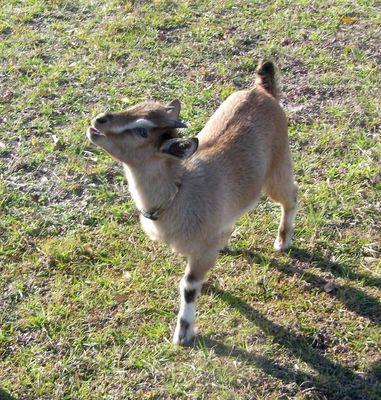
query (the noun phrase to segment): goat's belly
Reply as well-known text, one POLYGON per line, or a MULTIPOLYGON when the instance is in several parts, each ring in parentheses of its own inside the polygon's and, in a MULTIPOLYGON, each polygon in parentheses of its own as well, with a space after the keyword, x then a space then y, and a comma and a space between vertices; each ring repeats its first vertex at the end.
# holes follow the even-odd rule
POLYGON ((222 232, 226 232, 233 227, 239 218, 246 213, 250 211, 254 211, 256 209, 259 202, 259 197, 253 199, 250 203, 243 205, 243 208, 239 208, 232 205, 231 207, 226 210, 223 214, 223 216, 226 216, 225 221, 222 216, 222 218, 220 231, 222 232))
POLYGON ((218 219, 211 221, 204 221, 204 224, 191 231, 187 230, 184 226, 179 230, 174 230, 170 223, 163 221, 159 221, 155 222, 143 217, 140 218, 142 228, 151 240, 167 243, 171 247, 173 251, 186 257, 199 252, 202 248, 204 252, 209 247, 221 248, 225 246, 237 220, 247 211, 255 209, 260 198, 255 198, 243 208, 238 208, 232 205, 221 214, 218 219))
POLYGON ((254 200, 253 201, 253 202, 248 205, 244 210, 242 213, 243 214, 250 211, 254 211, 256 209, 259 202, 259 198, 258 198, 254 200))

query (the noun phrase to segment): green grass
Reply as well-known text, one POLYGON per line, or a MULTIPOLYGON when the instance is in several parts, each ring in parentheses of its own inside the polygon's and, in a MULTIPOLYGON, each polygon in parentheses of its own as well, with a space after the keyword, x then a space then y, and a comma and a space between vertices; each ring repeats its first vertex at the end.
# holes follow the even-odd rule
POLYGON ((169 1, 139 2, 86 0, 70 1, 12 0, 0 4, 0 399, 381 399, 381 365, 380 166, 380 100, 379 45, 380 7, 370 1, 283 1, 169 1), (279 207, 263 199, 257 210, 240 219, 232 241, 234 251, 222 255, 210 275, 209 284, 199 301, 198 336, 192 348, 176 348, 169 342, 178 306, 177 286, 185 264, 166 247, 152 243, 143 234, 120 167, 105 154, 88 143, 84 134, 90 118, 103 110, 119 110, 146 98, 168 101, 177 97, 183 102, 182 118, 191 125, 186 135, 197 134, 211 114, 230 93, 253 83, 255 66, 261 56, 274 59, 282 72, 283 104, 289 117, 290 139, 300 191, 300 204, 296 224, 295 249, 280 256, 272 251, 279 215, 279 207))

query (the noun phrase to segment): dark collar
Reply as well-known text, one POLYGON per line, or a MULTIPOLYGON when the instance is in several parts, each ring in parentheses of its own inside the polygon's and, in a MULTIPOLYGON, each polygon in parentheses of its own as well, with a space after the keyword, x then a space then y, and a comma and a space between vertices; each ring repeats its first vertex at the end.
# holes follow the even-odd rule
POLYGON ((155 208, 148 211, 143 210, 145 209, 140 209, 139 211, 144 217, 154 221, 156 221, 161 213, 160 211, 163 211, 163 208, 159 207, 160 208, 155 208))
POLYGON ((143 209, 139 209, 139 212, 146 218, 155 221, 167 210, 174 200, 179 191, 181 187, 181 183, 176 183, 176 190, 165 204, 161 206, 152 208, 151 209, 147 211, 143 209))

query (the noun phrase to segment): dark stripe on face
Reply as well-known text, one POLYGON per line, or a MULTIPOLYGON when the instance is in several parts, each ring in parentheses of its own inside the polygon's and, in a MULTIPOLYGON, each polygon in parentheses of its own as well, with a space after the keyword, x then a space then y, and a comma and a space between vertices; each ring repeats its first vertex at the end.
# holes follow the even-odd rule
POLYGON ((194 302, 196 295, 196 289, 188 290, 190 289, 184 289, 184 296, 185 300, 187 303, 194 302))

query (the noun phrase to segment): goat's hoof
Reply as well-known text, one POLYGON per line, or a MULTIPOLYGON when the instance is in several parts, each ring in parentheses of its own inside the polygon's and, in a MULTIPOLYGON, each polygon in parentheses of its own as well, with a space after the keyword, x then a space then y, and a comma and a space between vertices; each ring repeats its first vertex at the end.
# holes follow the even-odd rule
POLYGON ((190 323, 186 321, 181 319, 177 324, 173 337, 173 342, 175 345, 188 346, 191 344, 195 334, 194 324, 190 324, 190 323))
POLYGON ((223 255, 227 255, 231 254, 234 250, 232 246, 226 245, 226 246, 221 249, 220 249, 219 253, 223 255))
POLYGON ((279 252, 282 252, 287 250, 292 247, 292 242, 290 239, 285 241, 278 237, 277 237, 274 243, 274 249, 279 252))

